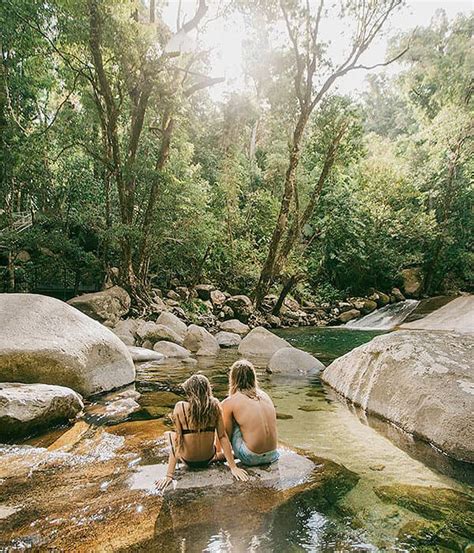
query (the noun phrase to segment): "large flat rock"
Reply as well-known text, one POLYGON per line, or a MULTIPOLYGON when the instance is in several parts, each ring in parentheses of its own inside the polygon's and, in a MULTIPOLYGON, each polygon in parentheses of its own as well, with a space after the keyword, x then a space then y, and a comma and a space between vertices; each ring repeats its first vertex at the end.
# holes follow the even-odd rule
POLYGON ((420 330, 447 331, 454 331, 460 333, 469 333, 474 334, 474 295, 460 296, 447 304, 421 319, 401 325, 401 329, 420 330))
POLYGON ((323 371, 322 379, 340 393, 364 409, 396 424, 405 430, 435 445, 450 456, 463 461, 474 462, 474 443, 472 439, 474 432, 474 381, 472 367, 474 339, 471 335, 445 332, 403 330, 380 336, 339 358, 323 371))
POLYGON ((65 386, 87 396, 120 387, 135 380, 135 369, 128 349, 117 336, 104 326, 67 304, 54 298, 33 294, 0 294, 0 381, 9 382, 40 383, 65 386))

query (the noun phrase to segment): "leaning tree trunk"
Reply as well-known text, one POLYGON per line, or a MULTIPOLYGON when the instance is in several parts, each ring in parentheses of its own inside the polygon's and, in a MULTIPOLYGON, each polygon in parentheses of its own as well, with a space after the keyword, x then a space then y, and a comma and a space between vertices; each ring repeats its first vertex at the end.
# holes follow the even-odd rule
POLYGON ((263 300, 273 282, 275 274, 275 266, 281 241, 287 227, 291 203, 296 185, 296 175, 301 153, 300 148, 304 130, 308 119, 308 115, 305 111, 300 114, 293 136, 293 143, 288 168, 286 173, 284 191, 279 214, 272 236, 267 257, 262 269, 258 283, 255 292, 255 303, 257 308, 260 308, 263 300))

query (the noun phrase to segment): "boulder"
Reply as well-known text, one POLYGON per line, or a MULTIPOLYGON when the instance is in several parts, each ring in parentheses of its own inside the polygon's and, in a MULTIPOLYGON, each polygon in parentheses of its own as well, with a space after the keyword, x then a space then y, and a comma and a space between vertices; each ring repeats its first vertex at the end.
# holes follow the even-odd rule
POLYGON ((376 302, 378 307, 382 307, 390 303, 390 296, 382 292, 378 291, 376 294, 377 294, 377 297, 376 302))
POLYGON ((181 300, 185 301, 189 301, 188 300, 190 296, 190 292, 188 288, 184 286, 177 286, 175 292, 179 295, 181 300))
POLYGON ((285 347, 276 351, 271 358, 268 367, 272 373, 289 375, 304 374, 316 374, 324 369, 324 365, 316 358, 308 353, 293 347, 285 347))
POLYGON ((205 301, 210 300, 211 298, 211 293, 215 288, 215 286, 208 284, 199 284, 194 287, 194 288, 199 298, 205 301))
POLYGON ((443 331, 449 331, 474 334, 474 295, 462 295, 430 313, 426 316, 411 322, 402 324, 400 328, 407 329, 443 331))
POLYGON ((233 319, 235 315, 233 310, 230 306, 224 305, 221 310, 219 314, 219 318, 228 320, 227 319, 231 320, 233 319))
MULTIPOLYGON (((169 290, 166 295, 168 299, 173 301, 178 302, 182 299, 181 298, 179 294, 173 290, 169 290)), ((169 305, 170 305, 168 302, 166 303, 169 305)))
POLYGON ((187 358, 191 355, 191 351, 181 346, 171 342, 167 341, 157 341, 153 347, 154 351, 162 354, 166 357, 173 358, 187 358))
POLYGON ((207 330, 202 327, 192 324, 188 329, 184 339, 183 346, 199 356, 215 356, 219 351, 220 347, 217 341, 207 330))
POLYGON ((277 316, 272 314, 268 314, 266 317, 266 320, 268 324, 272 327, 277 328, 281 326, 281 321, 280 317, 277 316))
POLYGON ((156 322, 167 327, 183 338, 186 333, 187 329, 187 325, 175 315, 172 313, 167 312, 163 312, 158 318, 156 322))
POLYGON ((474 434, 474 381, 471 368, 474 340, 472 335, 445 332, 413 331, 402 330, 380 336, 337 359, 322 374, 322 379, 340 393, 364 409, 392 422, 405 430, 433 444, 447 454, 457 459, 474 462, 474 450, 472 438, 474 434))
POLYGON ((124 319, 126 320, 121 320, 113 327, 112 332, 118 336, 127 346, 135 346, 136 332, 141 321, 134 319, 124 319))
POLYGON ((375 300, 366 299, 362 301, 362 306, 360 307, 354 306, 357 307, 355 308, 360 310, 363 315, 369 314, 377 308, 377 304, 375 300))
POLYGON ((415 299, 419 298, 422 292, 424 279, 422 270, 418 267, 414 267, 408 268, 402 270, 400 274, 403 280, 403 291, 407 297, 415 298, 415 299))
POLYGON ((66 386, 86 396, 117 388, 133 382, 135 378, 135 369, 129 351, 116 335, 104 326, 60 300, 35 294, 0 294, 0 381, 53 384, 66 386))
POLYGON ((256 327, 249 332, 242 341, 238 349, 239 353, 243 355, 260 356, 269 358, 279 349, 291 347, 287 341, 277 336, 268 330, 262 327, 256 327))
POLYGON ((236 295, 229 297, 226 301, 226 305, 232 308, 237 319, 243 322, 247 322, 249 318, 253 311, 253 306, 252 302, 248 296, 244 295, 236 295))
POLYGON ((85 407, 79 394, 68 388, 60 386, 41 384, 0 383, 0 439, 9 439, 26 435, 44 428, 73 419, 85 407))
POLYGON ((393 288, 391 292, 391 296, 393 296, 397 302, 405 301, 406 298, 405 297, 399 289, 400 288, 393 288))
POLYGON ((70 299, 67 303, 84 313, 95 320, 108 325, 113 326, 124 316, 128 313, 131 303, 131 299, 128 293, 122 288, 118 286, 114 286, 99 292, 86 294, 70 299))
POLYGON ((142 340, 152 343, 162 340, 173 342, 179 345, 183 345, 183 337, 170 328, 164 325, 149 321, 139 326, 137 333, 142 340))
POLYGON ((233 319, 222 322, 219 326, 221 331, 229 332, 240 335, 242 337, 250 332, 250 327, 236 319, 233 319))
POLYGON ((110 422, 116 422, 124 420, 132 414, 141 410, 140 404, 136 402, 133 398, 122 398, 108 404, 105 408, 105 411, 101 419, 110 422))
POLYGON ((155 361, 161 361, 166 357, 162 353, 143 347, 128 347, 130 353, 134 362, 155 361))
POLYGON ((219 331, 215 336, 215 338, 220 347, 226 348, 233 347, 237 347, 243 339, 237 334, 223 331, 219 331))
POLYGON ((356 318, 360 317, 361 314, 359 310, 355 309, 351 309, 343 312, 338 316, 338 320, 342 323, 347 323, 347 322, 356 318))
POLYGON ((226 298, 225 294, 222 291, 218 290, 214 290, 210 292, 210 299, 215 308, 219 308, 225 304, 226 298))

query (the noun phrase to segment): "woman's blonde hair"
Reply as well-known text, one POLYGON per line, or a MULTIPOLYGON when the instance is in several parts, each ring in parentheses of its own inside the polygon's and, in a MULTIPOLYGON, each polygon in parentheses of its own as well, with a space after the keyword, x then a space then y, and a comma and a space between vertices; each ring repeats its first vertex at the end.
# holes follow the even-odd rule
MULTIPOLYGON (((194 374, 183 383, 182 386, 186 394, 189 407, 185 416, 190 428, 194 430, 198 430, 210 427, 216 427, 218 421, 219 409, 220 409, 218 400, 213 396, 210 382, 206 376, 199 374, 194 374)), ((183 437, 182 432, 177 431, 178 440, 177 445, 178 450, 183 446, 183 437)), ((182 423, 185 422, 180 419, 182 423)))
POLYGON ((255 369, 253 365, 249 360, 242 359, 235 362, 230 368, 229 381, 229 395, 233 395, 238 391, 251 398, 258 399, 259 395, 259 390, 257 377, 255 369))

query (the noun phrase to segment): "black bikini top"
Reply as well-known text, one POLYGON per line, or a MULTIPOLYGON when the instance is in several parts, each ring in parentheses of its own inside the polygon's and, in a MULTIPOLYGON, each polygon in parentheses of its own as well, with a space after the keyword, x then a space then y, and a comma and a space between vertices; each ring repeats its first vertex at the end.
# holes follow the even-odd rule
POLYGON ((211 432, 215 432, 216 427, 208 427, 201 429, 191 429, 190 430, 183 403, 182 405, 181 403, 183 416, 186 424, 187 429, 182 429, 182 435, 198 433, 211 432))

